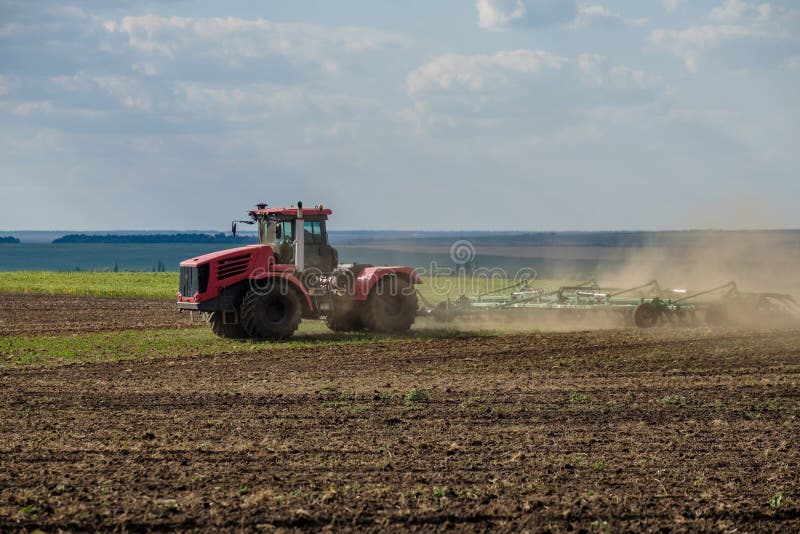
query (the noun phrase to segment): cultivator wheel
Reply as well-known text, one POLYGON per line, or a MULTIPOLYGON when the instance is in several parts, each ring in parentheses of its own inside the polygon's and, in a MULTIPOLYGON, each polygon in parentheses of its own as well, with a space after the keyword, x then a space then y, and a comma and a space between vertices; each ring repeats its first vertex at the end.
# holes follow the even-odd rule
POLYGON ((371 332, 382 333, 402 333, 408 331, 414 322, 417 313, 418 303, 416 292, 411 288, 411 284, 403 278, 395 277, 384 277, 377 282, 374 287, 361 311, 361 318, 365 329, 371 332))
POLYGON ((298 327, 302 317, 302 304, 296 291, 280 283, 275 283, 263 290, 249 290, 243 300, 241 307, 241 322, 248 335, 253 338, 278 340, 290 337, 298 327))
POLYGON ((202 314, 203 318, 214 334, 222 338, 237 339, 242 339, 247 337, 247 333, 239 320, 238 312, 232 311, 230 312, 210 312, 202 314))
POLYGON ((638 305, 634 310, 633 317, 634 324, 638 327, 643 328, 650 328, 654 326, 658 323, 661 314, 657 306, 652 303, 647 302, 638 305))

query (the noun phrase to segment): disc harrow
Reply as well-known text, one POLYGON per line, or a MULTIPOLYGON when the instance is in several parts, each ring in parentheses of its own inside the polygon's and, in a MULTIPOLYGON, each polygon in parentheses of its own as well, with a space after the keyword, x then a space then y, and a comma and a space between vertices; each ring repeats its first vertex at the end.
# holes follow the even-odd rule
POLYGON ((444 322, 467 316, 488 316, 504 311, 541 311, 561 314, 561 317, 580 319, 598 316, 615 319, 622 324, 646 328, 662 325, 691 325, 734 326, 782 324, 800 319, 800 306, 791 295, 779 293, 748 293, 740 291, 736 283, 732 281, 713 288, 696 291, 680 288, 664 288, 655 280, 629 288, 602 287, 593 279, 578 284, 549 289, 533 288, 525 282, 473 296, 462 295, 455 299, 449 299, 433 306, 423 300, 425 307, 420 310, 420 315, 427 315, 444 322))

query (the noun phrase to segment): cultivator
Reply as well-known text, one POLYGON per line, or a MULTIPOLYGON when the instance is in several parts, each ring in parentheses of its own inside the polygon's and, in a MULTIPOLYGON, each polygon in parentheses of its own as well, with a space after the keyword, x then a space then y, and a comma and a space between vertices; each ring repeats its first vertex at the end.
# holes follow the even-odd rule
POLYGON ((525 282, 475 296, 464 296, 425 308, 422 313, 441 321, 451 321, 459 317, 476 316, 503 311, 546 311, 549 315, 558 314, 559 319, 590 320, 597 317, 643 328, 648 328, 661 324, 682 325, 695 325, 699 324, 722 325, 764 324, 797 319, 800 315, 800 306, 791 295, 776 293, 746 293, 739 290, 735 282, 696 292, 678 288, 664 288, 655 280, 630 288, 612 288, 599 286, 596 281, 590 280, 579 284, 550 289, 532 288, 525 282))

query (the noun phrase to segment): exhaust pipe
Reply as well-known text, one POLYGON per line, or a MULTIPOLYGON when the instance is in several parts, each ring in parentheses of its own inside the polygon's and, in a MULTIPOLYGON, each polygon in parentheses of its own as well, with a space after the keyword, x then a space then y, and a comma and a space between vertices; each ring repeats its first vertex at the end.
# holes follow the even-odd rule
POLYGON ((304 270, 304 226, 302 202, 298 200, 297 205, 297 217, 295 223, 295 249, 294 254, 296 271, 301 272, 304 270))

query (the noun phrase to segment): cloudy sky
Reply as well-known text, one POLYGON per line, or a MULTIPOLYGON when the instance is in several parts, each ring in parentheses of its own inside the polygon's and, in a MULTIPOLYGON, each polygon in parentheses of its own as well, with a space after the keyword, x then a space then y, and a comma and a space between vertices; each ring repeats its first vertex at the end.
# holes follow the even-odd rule
POLYGON ((0 229, 178 229, 223 228, 257 201, 330 205, 339 229, 521 230, 800 227, 800 6, 796 1, 696 0, 613 1, 522 0, 196 1, 0 1, 0 229))

